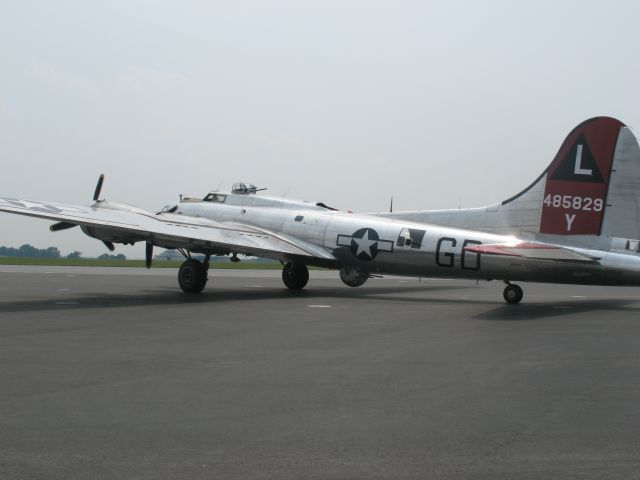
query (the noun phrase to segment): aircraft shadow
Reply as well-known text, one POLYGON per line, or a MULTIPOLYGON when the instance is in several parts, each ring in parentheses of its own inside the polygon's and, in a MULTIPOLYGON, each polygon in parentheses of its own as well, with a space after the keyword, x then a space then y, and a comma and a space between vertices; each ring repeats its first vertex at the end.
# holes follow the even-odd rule
POLYGON ((556 302, 538 303, 525 303, 517 305, 510 305, 504 304, 497 308, 486 311, 472 317, 479 320, 502 321, 523 321, 554 317, 559 317, 597 311, 610 311, 619 310, 627 311, 634 314, 640 312, 640 308, 628 307, 633 304, 638 302, 631 299, 605 299, 597 301, 589 300, 580 300, 556 302))
MULTIPOLYGON (((309 288, 299 291, 293 291, 283 288, 237 289, 214 289, 193 295, 183 293, 174 289, 154 289, 131 294, 118 294, 102 293, 69 295, 62 297, 51 297, 34 300, 19 300, 0 303, 0 313, 45 311, 50 310, 76 310, 100 308, 123 308, 127 307, 198 304, 211 304, 233 302, 303 299, 309 300, 333 298, 354 299, 364 299, 376 301, 415 301, 422 302, 423 298, 397 296, 398 293, 431 292, 442 290, 450 290, 455 287, 441 286, 420 286, 416 287, 377 287, 358 290, 346 287, 330 288, 309 288)), ((456 289, 467 288, 456 286, 456 289)))
POLYGON ((488 293, 486 299, 470 298, 458 298, 431 296, 407 296, 414 293, 435 294, 447 291, 475 289, 475 286, 430 286, 425 284, 418 286, 373 287, 357 289, 344 287, 330 288, 309 288, 299 291, 293 291, 282 288, 240 289, 213 289, 197 295, 187 295, 172 288, 150 290, 128 294, 92 293, 24 300, 0 302, 0 313, 17 313, 47 311, 78 311, 94 309, 123 308, 203 304, 221 304, 231 302, 241 302, 304 299, 308 301, 318 300, 343 299, 365 300, 369 302, 382 302, 417 303, 426 305, 449 304, 483 305, 496 307, 470 317, 478 320, 501 321, 521 321, 578 314, 582 312, 621 310, 638 313, 640 309, 628 306, 637 302, 633 299, 591 300, 579 300, 539 303, 524 303, 517 305, 505 305, 501 298, 488 293))

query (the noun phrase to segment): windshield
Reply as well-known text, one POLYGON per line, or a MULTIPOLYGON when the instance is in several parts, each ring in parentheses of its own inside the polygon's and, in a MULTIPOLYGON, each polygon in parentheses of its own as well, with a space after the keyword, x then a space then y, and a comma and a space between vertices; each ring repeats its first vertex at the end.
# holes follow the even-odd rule
POLYGON ((224 203, 226 200, 226 195, 224 195, 213 193, 208 193, 210 194, 206 195, 203 201, 211 202, 224 203))

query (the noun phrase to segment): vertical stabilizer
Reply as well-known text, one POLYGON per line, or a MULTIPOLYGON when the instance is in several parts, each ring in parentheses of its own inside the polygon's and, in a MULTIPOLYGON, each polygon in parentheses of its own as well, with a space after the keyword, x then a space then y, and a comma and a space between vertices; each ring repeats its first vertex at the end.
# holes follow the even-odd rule
POLYGON ((568 135, 547 171, 539 233, 558 235, 600 235, 601 233, 615 150, 621 128, 626 127, 619 121, 609 117, 599 117, 583 122, 568 135))
POLYGON ((531 238, 542 237, 549 241, 563 242, 562 237, 566 238, 565 242, 591 244, 595 241, 601 243, 604 237, 631 239, 640 239, 640 146, 631 129, 615 118, 602 116, 586 120, 574 128, 565 139, 553 160, 538 178, 521 192, 498 204, 479 208, 450 210, 383 213, 378 215, 418 222, 486 231, 494 233, 519 235, 531 238))

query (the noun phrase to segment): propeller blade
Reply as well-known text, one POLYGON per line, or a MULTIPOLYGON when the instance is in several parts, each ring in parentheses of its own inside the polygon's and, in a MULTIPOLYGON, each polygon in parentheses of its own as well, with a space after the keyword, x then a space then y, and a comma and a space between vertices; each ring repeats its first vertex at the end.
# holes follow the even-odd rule
POLYGON ((146 268, 148 269, 151 267, 153 254, 153 245, 151 242, 147 242, 146 245, 145 256, 145 260, 146 268))
POLYGON ((53 224, 49 227, 50 231, 55 232, 71 228, 78 226, 75 224, 64 222, 59 222, 54 224, 53 224))
POLYGON ((103 241, 104 245, 111 251, 114 251, 115 249, 115 247, 113 243, 109 241, 103 241))
POLYGON ((102 187, 104 179, 104 174, 101 174, 98 180, 95 191, 94 190, 93 200, 96 201, 100 198, 99 197, 102 187))
POLYGON ((392 213, 393 211, 393 197, 391 197, 390 206, 389 212, 392 213))

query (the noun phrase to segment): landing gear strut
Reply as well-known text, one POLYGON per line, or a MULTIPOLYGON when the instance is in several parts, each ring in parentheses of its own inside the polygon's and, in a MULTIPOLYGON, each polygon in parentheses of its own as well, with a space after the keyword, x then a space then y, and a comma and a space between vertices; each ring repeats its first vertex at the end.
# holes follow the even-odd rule
POLYGON ((286 287, 293 290, 299 290, 305 287, 309 279, 309 272, 306 265, 289 262, 285 264, 282 273, 282 279, 286 287))
POLYGON ((204 263, 189 257, 181 266, 178 273, 178 282, 182 290, 186 293, 198 293, 202 291, 207 283, 208 277, 207 273, 209 265, 208 258, 206 256, 204 263))
POLYGON ((503 296, 506 302, 510 304, 517 304, 522 300, 523 296, 523 289, 518 285, 507 282, 506 281, 507 285, 503 292, 503 296))

